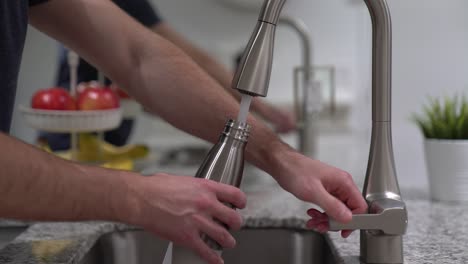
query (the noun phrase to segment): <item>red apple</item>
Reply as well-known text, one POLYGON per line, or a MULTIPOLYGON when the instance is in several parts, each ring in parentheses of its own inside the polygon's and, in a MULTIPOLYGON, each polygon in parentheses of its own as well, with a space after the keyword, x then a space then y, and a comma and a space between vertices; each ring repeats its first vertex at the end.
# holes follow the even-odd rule
POLYGON ((118 108, 120 105, 118 96, 115 92, 110 89, 106 88, 88 88, 79 94, 77 101, 77 106, 79 110, 102 110, 118 108))
POLYGON ((118 96, 122 99, 129 99, 131 98, 124 90, 120 89, 118 89, 117 92, 118 96))
POLYGON ((113 84, 109 87, 112 89, 116 92, 120 99, 131 99, 131 98, 128 94, 127 92, 126 92, 122 89, 117 86, 118 85, 113 84))
POLYGON ((48 89, 43 89, 36 92, 33 97, 31 103, 32 108, 36 109, 51 110, 76 110, 76 105, 75 101, 71 96, 68 91, 62 88, 52 88, 48 89))
POLYGON ((78 98, 81 93, 88 88, 103 88, 105 87, 101 87, 100 83, 96 81, 91 81, 89 82, 82 82, 77 85, 76 90, 76 97, 78 98))

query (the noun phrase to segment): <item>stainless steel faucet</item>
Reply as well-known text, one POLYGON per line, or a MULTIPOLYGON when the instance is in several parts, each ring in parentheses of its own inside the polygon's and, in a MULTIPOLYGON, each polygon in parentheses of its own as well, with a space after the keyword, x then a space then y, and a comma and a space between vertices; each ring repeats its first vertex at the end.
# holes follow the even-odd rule
MULTIPOLYGON (((370 154, 363 194, 369 206, 369 214, 355 215, 350 223, 344 224, 331 220, 330 229, 334 231, 350 229, 361 229, 361 260, 366 263, 403 263, 403 241, 402 236, 405 234, 408 220, 406 207, 401 197, 395 169, 391 131, 391 98, 392 56, 392 29, 390 12, 386 0, 364 0, 370 12, 373 26, 373 34, 372 109, 372 134, 370 154)), ((271 72, 275 32, 281 10, 286 0, 265 0, 259 20, 252 36, 246 49, 240 66, 236 72, 232 87, 244 93, 256 96, 267 96, 271 72)))
MULTIPOLYGON (((312 115, 309 110, 309 97, 310 89, 313 84, 314 79, 312 67, 312 43, 309 30, 303 21, 297 18, 291 17, 279 17, 279 25, 284 25, 291 28, 299 35, 302 52, 302 66, 294 70, 294 102, 298 127, 298 148, 300 152, 307 156, 312 157, 316 155, 317 141, 318 134, 315 127, 312 123, 312 115), (300 85, 298 78, 301 72, 302 74, 302 82, 300 85), (302 93, 299 92, 301 86, 302 88, 302 93), (302 100, 300 99, 300 95, 302 95, 302 100)), ((318 87, 312 87, 315 89, 318 87)))

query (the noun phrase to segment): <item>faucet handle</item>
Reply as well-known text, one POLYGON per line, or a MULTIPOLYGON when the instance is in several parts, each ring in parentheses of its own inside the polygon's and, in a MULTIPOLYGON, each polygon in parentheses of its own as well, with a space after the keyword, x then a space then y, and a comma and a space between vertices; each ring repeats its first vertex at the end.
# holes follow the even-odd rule
POLYGON ((352 221, 346 224, 340 223, 335 220, 331 219, 329 221, 329 227, 330 231, 351 230, 378 230, 382 231, 385 235, 405 235, 408 221, 407 212, 405 207, 395 207, 393 208, 387 208, 383 209, 380 213, 374 214, 360 214, 354 215, 352 221))

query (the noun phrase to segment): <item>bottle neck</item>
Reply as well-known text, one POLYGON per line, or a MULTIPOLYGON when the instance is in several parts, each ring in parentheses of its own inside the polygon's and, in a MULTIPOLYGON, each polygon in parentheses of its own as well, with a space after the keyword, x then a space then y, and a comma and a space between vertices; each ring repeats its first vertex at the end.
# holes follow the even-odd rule
POLYGON ((248 142, 249 134, 250 136, 251 127, 250 125, 246 123, 242 123, 232 119, 231 119, 229 120, 228 120, 225 126, 224 130, 222 134, 222 138, 235 140, 240 142, 244 144, 248 142))

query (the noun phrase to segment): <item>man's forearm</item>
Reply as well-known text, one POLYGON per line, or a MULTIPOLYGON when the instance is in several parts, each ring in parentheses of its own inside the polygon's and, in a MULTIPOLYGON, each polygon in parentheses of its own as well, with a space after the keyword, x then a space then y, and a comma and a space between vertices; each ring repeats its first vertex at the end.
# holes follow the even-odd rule
POLYGON ((185 52, 189 56, 204 70, 219 83, 222 87, 229 88, 231 85, 232 77, 232 73, 223 65, 218 62, 214 59, 207 53, 194 45, 188 41, 183 37, 176 32, 168 25, 163 23, 157 25, 152 28, 153 31, 171 42, 185 52))
POLYGON ((118 221, 118 213, 115 203, 115 197, 122 197, 126 190, 125 179, 130 176, 122 172, 108 173, 108 170, 83 166, 54 157, 35 148, 0 133, 0 143, 2 150, 0 157, 0 166, 2 170, 0 174, 0 217, 29 220, 63 221, 68 220, 113 220, 118 221))
MULTIPOLYGON (((141 60, 145 62, 134 72, 136 77, 129 85, 133 84, 137 93, 143 91, 142 100, 146 100, 146 105, 156 113, 172 124, 180 129, 212 142, 216 141, 227 119, 238 117, 240 94, 237 90, 231 88, 232 75, 221 65, 206 54, 174 36, 165 29, 165 37, 169 36, 169 40, 173 39, 172 43, 157 41, 144 43, 143 47, 138 48, 142 53, 141 60), (157 92, 153 92, 151 83, 159 83, 157 92), (162 100, 160 96, 164 98, 165 104, 154 103, 162 100), (180 62, 171 69, 170 65, 174 65, 174 61, 180 62), (173 72, 180 72, 182 75, 174 75, 173 72), (168 111, 167 105, 173 106, 168 111), (163 64, 167 67, 157 67, 163 64), (158 69, 157 73, 151 69, 158 69)), ((264 123, 250 115, 248 122, 254 126, 247 149, 247 159, 262 169, 275 176, 279 170, 278 153, 284 154, 282 150, 294 151, 279 139, 273 131, 266 127, 264 123)), ((261 102, 259 98, 254 98, 251 109, 263 115, 267 110, 268 106, 261 102)))
MULTIPOLYGON (((236 117, 239 110, 238 102, 224 90, 220 87, 218 83, 203 71, 182 52, 172 51, 173 47, 157 47, 147 42, 148 53, 143 53, 145 58, 139 68, 133 71, 135 77, 129 84, 135 94, 134 96, 146 105, 149 110, 157 114, 178 128, 212 142, 216 141, 227 119, 236 117), (148 54, 156 50, 163 50, 170 51, 171 56, 158 54, 153 57, 148 54), (157 83, 156 89, 154 89, 153 83, 157 83), (173 74, 173 72, 180 72, 180 74, 173 74), (173 61, 178 62, 175 66, 173 61)), ((277 158, 275 154, 277 149, 288 149, 290 148, 280 141, 276 134, 252 116, 249 116, 249 122, 253 127, 247 150, 247 158, 261 168, 275 175, 273 168, 277 158)))
MULTIPOLYGON (((153 31, 168 40, 181 49, 189 56, 204 70, 232 95, 238 101, 240 101, 240 93, 236 90, 231 88, 233 73, 227 69, 224 65, 221 64, 204 51, 198 48, 181 36, 165 23, 161 23, 152 28, 153 31)), ((270 111, 269 106, 264 103, 260 98, 254 98, 251 107, 252 111, 256 112, 263 116, 263 117, 268 116, 268 112, 270 111)))

